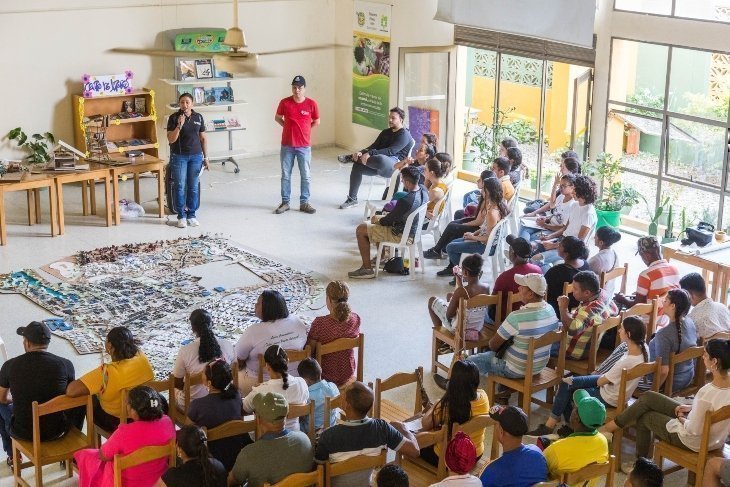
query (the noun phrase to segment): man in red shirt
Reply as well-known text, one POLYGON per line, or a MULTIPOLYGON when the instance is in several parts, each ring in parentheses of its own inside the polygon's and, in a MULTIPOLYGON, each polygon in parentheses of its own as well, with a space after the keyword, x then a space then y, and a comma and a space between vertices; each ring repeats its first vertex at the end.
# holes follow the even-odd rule
POLYGON ((297 74, 291 82, 292 96, 282 99, 278 106, 274 120, 283 127, 282 134, 280 157, 282 173, 281 180, 281 203, 275 211, 276 215, 283 213, 290 209, 289 203, 291 190, 291 175, 296 157, 301 177, 300 194, 300 211, 310 214, 317 212, 309 203, 311 144, 310 136, 312 127, 320 123, 317 103, 312 99, 305 97, 306 82, 303 76, 297 74))
MULTIPOLYGON (((492 292, 495 294, 501 291, 502 295, 501 315, 503 319, 510 313, 520 308, 524 304, 518 301, 513 303, 511 310, 507 310, 507 300, 509 292, 517 293, 519 286, 514 280, 514 275, 519 274, 542 273, 540 267, 534 264, 529 263, 531 248, 529 243, 523 238, 512 235, 507 235, 506 240, 509 246, 508 257, 513 266, 499 275, 495 281, 492 292)), ((494 320, 495 314, 494 307, 490 307, 489 314, 490 318, 494 320)))

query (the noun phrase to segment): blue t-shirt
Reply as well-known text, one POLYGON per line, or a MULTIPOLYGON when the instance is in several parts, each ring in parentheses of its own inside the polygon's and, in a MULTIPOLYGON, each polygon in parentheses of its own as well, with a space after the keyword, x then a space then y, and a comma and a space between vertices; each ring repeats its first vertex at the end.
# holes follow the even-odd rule
POLYGON ((488 464, 480 477, 483 487, 529 487, 537 483, 546 481, 548 473, 547 463, 540 449, 534 445, 523 445, 518 448, 504 453, 501 457, 488 464))
MULTIPOLYGON (((689 317, 685 317, 681 332, 681 345, 678 341, 676 323, 672 322, 657 331, 654 338, 649 343, 649 352, 650 360, 653 361, 660 357, 662 365, 668 365, 670 356, 681 352, 690 347, 697 345, 697 332, 693 321, 689 317)), ((694 360, 680 363, 675 366, 672 388, 673 391, 678 391, 688 386, 694 376, 694 371, 695 367, 694 360)))
MULTIPOLYGON (((319 430, 323 428, 324 424, 324 410, 326 397, 335 397, 339 395, 339 389, 334 383, 324 380, 318 382, 309 386, 309 399, 315 401, 315 430, 319 430)), ((301 431, 308 431, 309 427, 309 416, 304 416, 300 418, 300 425, 301 431)), ((336 421, 336 415, 334 410, 330 412, 330 426, 334 425, 336 421)))

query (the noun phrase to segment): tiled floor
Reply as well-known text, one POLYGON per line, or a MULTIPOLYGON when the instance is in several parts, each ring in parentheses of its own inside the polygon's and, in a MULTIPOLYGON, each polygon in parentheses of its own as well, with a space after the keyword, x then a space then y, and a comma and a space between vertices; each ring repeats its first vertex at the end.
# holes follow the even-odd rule
MULTIPOLYGON (((103 227, 101 218, 81 216, 80 190, 73 187, 66 189, 66 235, 55 238, 47 237, 48 225, 28 227, 24 224, 25 198, 17 193, 8 197, 9 245, 0 248, 0 273, 28 267, 37 267, 80 250, 121 243, 149 241, 205 232, 220 233, 248 247, 315 271, 333 279, 346 279, 347 272, 360 266, 353 229, 362 219, 362 207, 341 211, 336 207, 345 199, 350 166, 337 164, 335 157, 338 149, 315 150, 312 166, 312 204, 318 211, 312 216, 298 211, 298 172, 293 177, 293 210, 281 215, 274 215, 273 210, 279 203, 279 167, 278 155, 242 160, 240 174, 233 174, 229 165, 224 169, 217 165, 202 177, 202 206, 198 214, 202 227, 179 230, 152 216, 122 222, 118 227, 103 227)), ((434 276, 439 267, 427 260, 425 275, 418 273, 414 279, 386 274, 376 280, 348 281, 352 289, 351 305, 362 316, 362 330, 366 335, 365 358, 365 381, 386 377, 397 371, 413 370, 421 364, 426 371, 426 387, 432 399, 438 399, 441 393, 430 377, 431 326, 426 306, 428 296, 444 296, 449 290, 448 279, 434 276)), ((48 316, 44 311, 17 295, 2 295, 0 299, 0 332, 12 357, 22 352, 22 342, 14 331, 16 327, 48 316)), ((63 340, 53 339, 49 351, 71 358, 79 375, 99 364, 99 355, 78 356, 63 340)), ((630 263, 629 290, 643 266, 635 255, 635 238, 625 235, 616 247, 621 257, 630 263)), ((148 213, 154 211, 154 180, 142 180, 142 193, 148 213)), ((76 485, 74 480, 58 484, 49 482, 61 473, 56 465, 45 468, 47 485, 76 485)), ((455 208, 461 200, 461 195, 473 186, 460 180, 455 186, 455 208)), ((0 469, 0 487, 12 484, 9 471, 4 465, 0 469)), ((675 474, 668 478, 668 484, 680 485, 686 478, 686 474, 675 474)), ((122 197, 132 199, 132 183, 121 184, 122 197)), ((411 403, 402 394, 392 398, 402 404, 411 403)), ((543 412, 536 409, 533 424, 542 418, 543 412)), ((327 313, 319 309, 310 311, 312 315, 327 313)), ((362 188, 361 199, 365 198, 367 188, 362 188)), ((623 484, 623 476, 619 475, 617 482, 623 484)), ((491 442, 491 430, 486 440, 491 442)))

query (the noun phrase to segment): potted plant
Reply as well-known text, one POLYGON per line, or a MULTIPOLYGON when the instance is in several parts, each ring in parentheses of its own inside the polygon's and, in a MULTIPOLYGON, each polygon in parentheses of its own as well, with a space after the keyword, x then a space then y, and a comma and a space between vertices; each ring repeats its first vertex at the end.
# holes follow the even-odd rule
MULTIPOLYGON (((667 229, 671 235, 673 228, 673 211, 670 202, 670 196, 665 196, 660 199, 660 204, 656 207, 655 211, 652 211, 652 207, 644 196, 640 195, 644 202, 650 218, 650 222, 648 228, 648 234, 654 236, 658 236, 659 223, 660 219, 665 212, 665 209, 669 208, 669 211, 667 215, 667 229), (671 221, 671 229, 670 226, 670 219, 671 221)), ((665 239, 666 237, 666 231, 665 233, 665 239)))
POLYGON ((5 139, 14 140, 19 148, 29 151, 29 155, 23 159, 30 164, 42 164, 46 163, 52 159, 53 145, 55 142, 55 138, 52 133, 48 132, 42 134, 36 133, 29 137, 19 126, 6 134, 5 139))
POLYGON ((621 167, 621 160, 608 153, 600 153, 594 162, 588 161, 585 166, 585 173, 598 179, 602 197, 596 202, 595 206, 598 218, 596 229, 606 225, 616 228, 620 226, 622 209, 633 206, 639 202, 640 195, 635 189, 623 185, 620 179, 621 167))

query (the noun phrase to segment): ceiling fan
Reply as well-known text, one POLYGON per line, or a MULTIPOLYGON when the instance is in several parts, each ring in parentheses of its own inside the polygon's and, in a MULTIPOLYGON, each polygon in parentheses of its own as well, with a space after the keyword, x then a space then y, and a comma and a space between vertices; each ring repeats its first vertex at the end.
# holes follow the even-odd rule
POLYGON ((229 47, 230 51, 222 52, 195 52, 154 49, 124 48, 113 48, 108 52, 131 54, 138 54, 151 56, 178 57, 213 58, 215 63, 221 70, 241 75, 268 76, 259 66, 259 57, 268 56, 333 48, 339 46, 332 44, 311 46, 254 53, 246 50, 247 46, 244 33, 238 26, 238 0, 233 0, 233 14, 234 26, 227 30, 223 44, 229 47))

